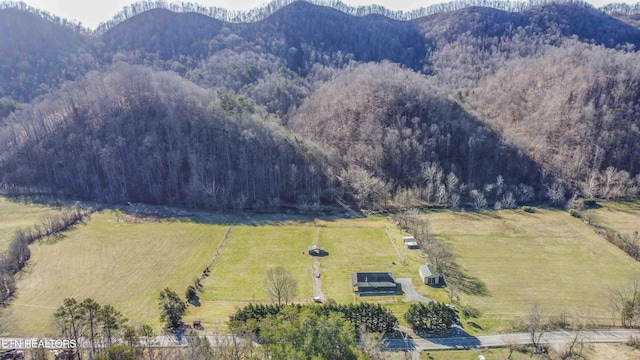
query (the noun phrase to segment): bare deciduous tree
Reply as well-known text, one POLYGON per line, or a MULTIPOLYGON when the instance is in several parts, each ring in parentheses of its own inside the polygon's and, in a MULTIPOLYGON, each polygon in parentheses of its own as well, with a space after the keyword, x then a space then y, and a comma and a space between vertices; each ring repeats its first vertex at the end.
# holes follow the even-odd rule
POLYGON ((508 359, 511 359, 513 352, 517 349, 518 345, 518 343, 516 337, 512 334, 505 334, 501 336, 501 337, 503 341, 508 348, 509 350, 509 354, 508 359))
POLYGON ((547 195, 554 205, 561 205, 566 201, 565 192, 565 188, 563 184, 557 181, 547 186, 547 195))
POLYGON ((276 267, 268 270, 265 282, 265 289, 272 299, 279 304, 287 304, 298 294, 298 287, 297 282, 286 268, 282 267, 276 267))
POLYGON ((612 289, 611 288, 608 295, 609 301, 609 308, 614 325, 617 317, 620 321, 620 324, 624 327, 634 327, 639 323, 640 317, 640 276, 636 276, 630 280, 628 285, 612 289))
POLYGON ((508 191, 504 194, 504 195, 501 202, 503 206, 503 208, 508 209, 515 209, 517 206, 517 202, 512 192, 508 191))
POLYGON ((543 311, 541 307, 536 303, 528 314, 525 322, 525 326, 527 330, 530 334, 530 338, 531 342, 534 347, 535 351, 538 352, 542 350, 541 340, 545 332, 545 327, 543 321, 543 311))
POLYGON ((473 206, 477 209, 475 210, 480 210, 486 207, 487 205, 487 201, 483 193, 477 190, 471 190, 470 193, 471 198, 473 203, 473 206))
POLYGON ((574 332, 574 335, 571 341, 567 343, 561 348, 558 351, 558 357, 562 360, 577 359, 581 359, 585 358, 584 353, 584 339, 580 330, 574 332))
POLYGON ((360 341, 358 346, 363 353, 367 355, 369 359, 374 360, 382 360, 386 358, 383 349, 384 342, 383 339, 383 334, 374 334, 367 332, 363 325, 360 330, 360 341))

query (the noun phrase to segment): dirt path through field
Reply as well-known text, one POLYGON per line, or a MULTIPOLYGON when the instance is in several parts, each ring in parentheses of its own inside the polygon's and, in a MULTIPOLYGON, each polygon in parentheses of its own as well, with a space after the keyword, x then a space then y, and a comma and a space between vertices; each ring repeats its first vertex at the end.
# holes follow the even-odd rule
MULTIPOLYGON (((314 299, 317 298, 324 303, 326 299, 323 292, 321 288, 320 271, 320 263, 318 257, 314 257, 312 267, 313 285, 314 299)), ((316 231, 314 237, 313 245, 318 245, 319 236, 320 232, 320 227, 316 227, 316 231)))
POLYGON ((396 252, 400 261, 400 263, 404 265, 405 261, 400 252, 396 244, 393 240, 393 239, 386 226, 385 225, 384 229, 396 252))

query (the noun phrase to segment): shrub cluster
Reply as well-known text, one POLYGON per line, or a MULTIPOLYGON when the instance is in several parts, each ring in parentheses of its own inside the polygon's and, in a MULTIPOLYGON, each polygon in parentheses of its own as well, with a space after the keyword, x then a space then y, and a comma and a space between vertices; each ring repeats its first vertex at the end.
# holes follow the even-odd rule
MULTIPOLYGON (((230 316, 230 328, 236 331, 247 331, 247 325, 257 325, 269 315, 277 315, 285 309, 292 308, 300 311, 308 308, 318 315, 328 316, 333 313, 339 313, 354 325, 354 331, 362 329, 368 332, 386 333, 391 332, 398 326, 398 320, 390 310, 378 304, 364 303, 343 305, 342 304, 306 305, 250 304, 236 311, 236 313, 230 316)), ((258 332, 259 328, 254 330, 258 332)))
POLYGON ((447 333, 449 329, 455 322, 457 318, 455 311, 445 305, 445 304, 437 302, 431 302, 427 303, 412 303, 405 315, 405 319, 408 325, 416 331, 434 334, 440 334, 447 333))

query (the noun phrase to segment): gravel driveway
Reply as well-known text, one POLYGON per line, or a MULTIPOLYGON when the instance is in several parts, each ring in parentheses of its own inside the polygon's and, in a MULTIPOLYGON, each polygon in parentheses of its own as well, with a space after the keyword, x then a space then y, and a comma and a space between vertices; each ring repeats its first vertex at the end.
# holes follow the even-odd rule
POLYGON ((434 301, 432 299, 425 297, 421 295, 416 292, 412 285, 412 280, 409 278, 397 278, 396 282, 401 284, 403 292, 405 293, 407 301, 430 302, 434 301))

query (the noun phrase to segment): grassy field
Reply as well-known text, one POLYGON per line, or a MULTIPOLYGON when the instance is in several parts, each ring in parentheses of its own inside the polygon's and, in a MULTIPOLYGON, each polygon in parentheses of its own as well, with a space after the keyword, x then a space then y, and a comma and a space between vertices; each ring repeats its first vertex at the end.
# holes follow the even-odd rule
POLYGON ((204 288, 199 295, 201 303, 201 307, 192 307, 186 318, 187 322, 198 317, 206 327, 212 325, 224 327, 224 323, 235 309, 251 302, 270 302, 268 295, 263 289, 267 271, 272 267, 281 266, 289 270, 297 281, 299 290, 297 301, 310 301, 313 297, 312 282, 312 259, 307 255, 302 254, 313 241, 315 230, 314 226, 283 224, 276 225, 252 226, 248 225, 236 226, 211 271, 210 276, 203 281, 204 288))
POLYGON ((111 211, 94 214, 85 226, 79 226, 54 242, 32 245, 32 258, 27 269, 18 282, 18 292, 7 313, 10 334, 15 335, 39 335, 55 333, 52 314, 62 303, 64 298, 73 297, 80 301, 90 296, 101 304, 111 304, 134 323, 143 322, 159 327, 158 293, 167 286, 182 296, 194 277, 199 275, 212 257, 228 228, 224 225, 197 224, 190 222, 171 222, 130 224, 118 222, 115 214, 111 211))
MULTIPOLYGON (((216 251, 231 222, 236 224, 199 292, 200 306, 190 306, 185 321, 200 319, 207 329, 224 328, 229 314, 250 302, 270 302, 263 285, 267 270, 276 266, 286 267, 297 280, 299 288, 298 302, 309 302, 313 299, 312 275, 313 258, 306 254, 307 247, 315 243, 326 248, 330 255, 319 259, 322 291, 326 297, 345 303, 364 301, 381 303, 389 306, 403 324, 402 316, 408 307, 403 296, 359 297, 351 292, 350 273, 356 271, 391 271, 396 278, 411 278, 418 293, 440 301, 449 302, 446 289, 429 287, 420 283, 417 268, 426 261, 417 250, 406 250, 402 241, 403 233, 388 218, 317 220, 276 216, 237 217, 199 216, 196 221, 155 222, 136 224, 119 222, 116 212, 107 211, 93 215, 87 225, 78 226, 57 241, 32 245, 33 256, 29 266, 19 280, 17 296, 5 315, 13 326, 9 331, 12 335, 40 335, 55 332, 51 315, 66 297, 84 298, 91 297, 103 304, 112 304, 134 323, 145 322, 160 328, 156 296, 163 287, 170 287, 182 296, 194 277, 198 276, 216 251)), ((493 332, 508 326, 511 321, 523 316, 537 302, 549 316, 565 311, 608 320, 606 290, 624 283, 632 276, 640 272, 640 263, 632 260, 580 221, 561 211, 539 209, 533 214, 517 211, 474 213, 437 212, 426 215, 436 236, 451 245, 464 272, 485 283, 487 295, 461 295, 461 302, 479 309, 483 315, 477 322, 482 329, 469 329, 473 334, 493 332)), ((623 229, 633 230, 636 205, 614 205, 610 210, 631 215, 625 220, 614 214, 600 218, 623 229)), ((601 211, 610 211, 606 205, 601 211)))
POLYGON ((598 225, 607 227, 623 233, 627 233, 640 232, 640 202, 605 202, 600 204, 602 208, 591 210, 597 215, 595 220, 598 225))
MULTIPOLYGON (((483 349, 421 352, 421 359, 426 360, 477 360, 479 355, 484 355, 486 359, 493 360, 523 360, 528 359, 536 360, 549 359, 549 356, 535 354, 528 352, 522 352, 517 349, 510 354, 509 349, 504 348, 502 349, 483 349)), ((595 359, 637 360, 640 356, 640 350, 635 349, 624 344, 586 344, 582 352, 585 359, 595 359)), ((397 359, 405 359, 397 354, 393 354, 390 358, 397 359)))
MULTIPOLYGON (((386 304, 401 316, 407 308, 402 296, 360 297, 354 295, 351 288, 350 273, 356 271, 391 271, 395 277, 412 277, 418 285, 417 265, 420 261, 416 251, 409 255, 403 248, 401 234, 388 219, 353 219, 355 220, 314 221, 256 226, 236 226, 209 277, 203 282, 204 288, 200 295, 201 306, 190 308, 187 320, 199 319, 206 325, 222 326, 233 310, 250 302, 270 302, 263 286, 267 270, 274 266, 285 266, 296 278, 299 288, 299 302, 308 302, 313 299, 312 278, 313 258, 306 254, 307 247, 315 243, 326 248, 330 255, 320 258, 321 287, 325 296, 341 303, 349 303, 357 301, 371 301, 386 304), (389 228, 388 235, 384 228, 389 228)), ((427 295, 428 289, 424 285, 417 289, 427 295)))
POLYGON ((479 355, 484 355, 486 359, 490 359, 495 360, 499 359, 510 360, 541 360, 547 358, 543 356, 530 353, 525 353, 517 351, 513 351, 510 355, 509 349, 485 349, 463 350, 441 351, 431 351, 429 352, 425 351, 421 353, 421 359, 426 360, 477 360, 479 355))
POLYGON ((330 254, 320 260, 323 291, 328 298, 332 298, 341 303, 346 303, 354 301, 350 277, 352 272, 363 271, 391 271, 395 277, 401 276, 402 269, 399 258, 392 244, 384 230, 377 224, 362 222, 364 227, 352 227, 357 224, 353 221, 351 227, 340 227, 328 226, 320 228, 320 242, 330 254))
POLYGON ((59 211, 56 208, 33 204, 26 204, 12 201, 4 197, 0 197, 0 252, 5 252, 15 230, 19 228, 24 228, 38 223, 43 218, 59 211))
POLYGON ((542 307, 547 315, 556 315, 563 311, 583 316, 608 319, 607 290, 623 284, 632 276, 640 272, 640 264, 609 243, 580 221, 561 211, 538 209, 533 215, 519 210, 482 213, 458 213, 444 212, 430 215, 431 227, 436 236, 450 244, 459 258, 459 263, 467 273, 478 278, 486 284, 488 296, 462 295, 462 302, 478 308, 483 315, 479 322, 486 332, 507 325, 508 320, 524 316, 537 303, 542 307))
POLYGON ((320 235, 320 242, 329 251, 329 256, 320 259, 323 291, 327 298, 332 298, 341 303, 363 301, 381 303, 390 308, 397 316, 401 324, 404 324, 403 314, 408 310, 408 303, 404 301, 404 296, 369 296, 361 297, 353 294, 351 286, 350 276, 352 272, 367 271, 391 271, 395 278, 411 278, 414 287, 418 293, 445 302, 446 296, 445 290, 429 287, 421 283, 418 272, 418 267, 426 262, 419 250, 410 250, 405 247, 402 238, 403 234, 389 219, 376 219, 372 220, 341 220, 336 222, 322 224, 320 235))

